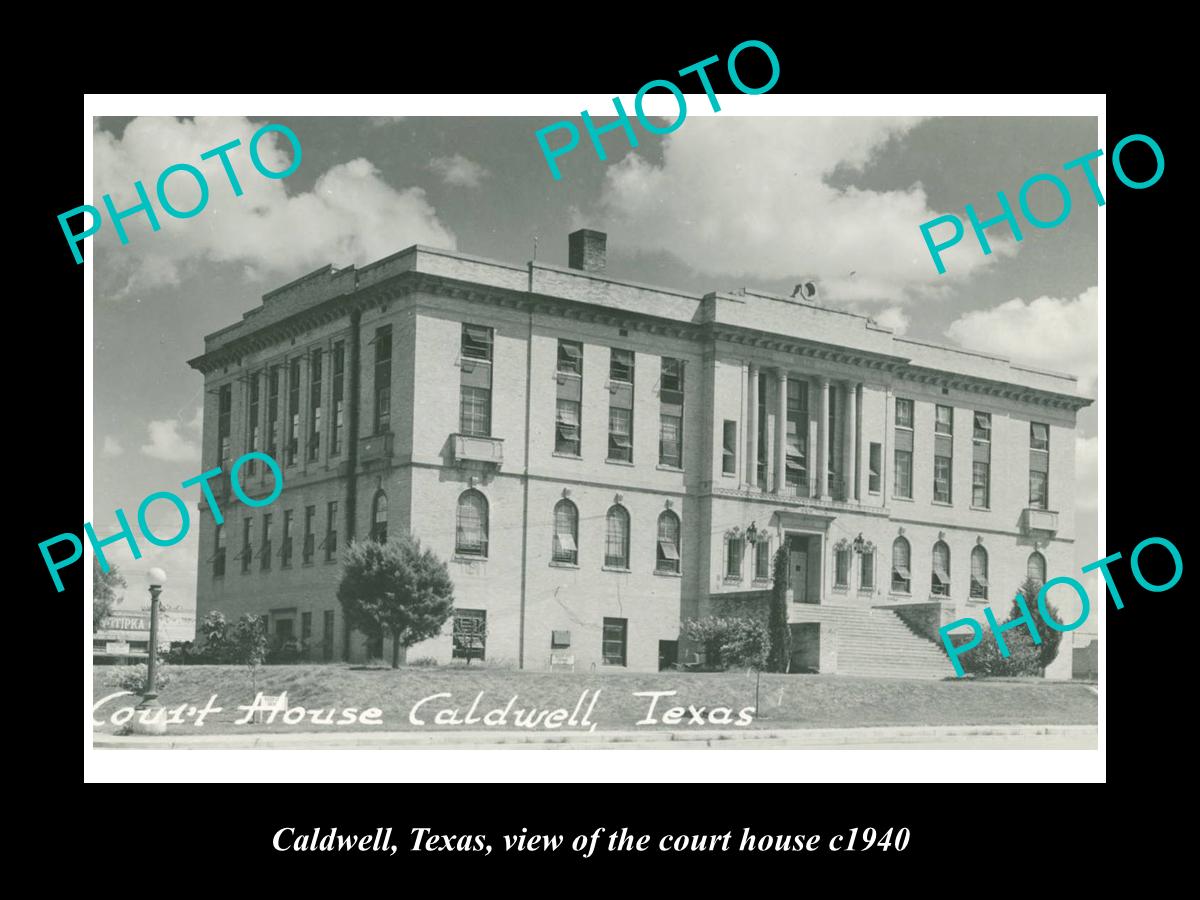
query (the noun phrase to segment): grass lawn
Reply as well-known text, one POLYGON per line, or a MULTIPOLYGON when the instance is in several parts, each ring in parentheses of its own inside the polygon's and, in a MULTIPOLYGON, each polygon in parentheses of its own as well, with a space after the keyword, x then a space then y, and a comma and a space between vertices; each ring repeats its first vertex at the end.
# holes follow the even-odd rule
MULTIPOLYGON (((332 665, 263 666, 258 672, 258 690, 273 696, 287 691, 289 709, 300 706, 310 711, 300 723, 286 724, 278 714, 273 722, 235 723, 255 698, 247 668, 232 666, 171 666, 169 684, 160 695, 162 705, 172 711, 183 704, 203 709, 212 694, 223 711, 207 713, 200 728, 184 709, 176 715, 184 721, 167 725, 168 734, 443 730, 573 732, 587 729, 558 720, 560 728, 546 728, 544 718, 531 728, 513 723, 518 710, 528 716, 561 708, 571 714, 587 690, 578 719, 595 698, 590 720, 598 731, 671 729, 703 731, 734 728, 740 710, 754 705, 754 676, 743 673, 625 672, 553 673, 471 667, 364 669, 332 665), (438 724, 433 721, 441 709, 457 709, 460 721, 481 691, 476 717, 503 708, 516 696, 505 724, 438 724), (372 707, 379 709, 381 724, 314 724, 311 712, 339 723, 350 706, 359 712, 372 707), (695 706, 706 724, 690 724, 691 715, 665 725, 662 716, 672 706, 695 706), (634 696, 635 692, 672 690, 678 695, 659 699, 654 712, 656 724, 637 725, 649 712, 652 698, 634 696), (451 694, 425 703, 415 714, 426 724, 411 724, 408 715, 416 702, 436 694, 451 694), (708 722, 715 707, 731 708, 727 723, 708 722)), ((760 711, 748 728, 811 728, 894 725, 1096 724, 1097 696, 1084 685, 1069 682, 1023 681, 934 681, 836 676, 763 674, 760 686, 760 711)), ((97 733, 120 733, 124 720, 110 721, 114 713, 141 700, 126 694, 107 701, 94 715, 97 733)), ((94 668, 94 702, 120 691, 113 681, 114 667, 94 668)))

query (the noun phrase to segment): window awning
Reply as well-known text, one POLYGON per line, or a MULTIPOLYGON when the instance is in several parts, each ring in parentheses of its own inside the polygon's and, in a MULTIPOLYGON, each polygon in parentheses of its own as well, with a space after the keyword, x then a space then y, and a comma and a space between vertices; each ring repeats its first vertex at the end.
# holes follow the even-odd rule
POLYGON ((628 449, 632 446, 631 441, 628 435, 616 433, 610 433, 610 442, 616 446, 623 449, 628 449))
POLYGON ((573 360, 579 360, 582 356, 582 348, 577 344, 563 341, 559 343, 560 352, 565 356, 573 360))
POLYGON ((676 545, 668 541, 660 540, 658 543, 659 550, 664 559, 674 560, 678 560, 679 557, 676 545))
POLYGON ((575 426, 579 425, 579 414, 578 409, 572 406, 559 406, 557 409, 557 419, 560 426, 564 425, 575 426))
POLYGON ((897 566, 893 568, 893 573, 901 579, 906 580, 910 580, 910 572, 906 566, 897 566))
POLYGON ((980 575, 972 575, 972 581, 985 588, 988 587, 988 581, 986 576, 980 575))
POLYGON ((991 423, 988 416, 985 414, 975 413, 975 427, 981 430, 990 432, 991 423))
POLYGON ((559 532, 555 536, 560 552, 566 552, 575 553, 577 549, 574 538, 571 534, 559 532))
POLYGON ((939 566, 934 566, 933 573, 934 577, 942 584, 949 585, 950 581, 949 575, 944 569, 939 566))

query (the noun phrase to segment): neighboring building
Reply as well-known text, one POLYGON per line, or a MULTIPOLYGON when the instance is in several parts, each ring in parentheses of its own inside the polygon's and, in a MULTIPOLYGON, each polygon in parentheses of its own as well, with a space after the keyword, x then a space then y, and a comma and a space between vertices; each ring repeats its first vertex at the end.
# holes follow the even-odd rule
MULTIPOLYGON (((117 606, 101 621, 100 626, 93 634, 93 662, 98 665, 119 664, 145 662, 148 658, 150 631, 150 609, 137 610, 127 609, 117 606)), ((192 640, 195 632, 195 618, 192 613, 170 610, 164 614, 160 609, 159 628, 159 646, 166 646, 175 642, 192 640)))
MULTIPOLYGON (((652 670, 693 655, 678 645, 681 619, 764 601, 772 553, 786 544, 798 669, 939 676, 952 673, 944 654, 902 624, 895 608, 919 631, 993 606, 1002 620, 1025 574, 1068 573, 1073 565, 1075 419, 1082 406, 1074 378, 1018 366, 1002 359, 901 338, 865 317, 817 305, 815 282, 805 282, 801 299, 746 290, 701 296, 621 281, 605 275, 605 234, 584 229, 570 235, 570 268, 534 262, 519 266, 417 246, 361 268, 324 268, 271 292, 241 321, 206 337, 204 354, 189 363, 205 375, 203 466, 225 468, 248 449, 266 450, 284 467, 282 496, 261 510, 238 504, 226 479, 216 486, 223 527, 202 503, 197 619, 209 610, 266 615, 273 639, 298 639, 312 660, 360 660, 386 651, 346 632, 336 597, 338 551, 348 540, 410 529, 450 565, 457 613, 442 636, 411 649, 412 657, 504 659, 527 669, 564 665, 652 670)), ((247 464, 239 480, 254 497, 271 492, 270 471, 247 464)), ((1054 596, 1065 620, 1074 598, 1054 596)))

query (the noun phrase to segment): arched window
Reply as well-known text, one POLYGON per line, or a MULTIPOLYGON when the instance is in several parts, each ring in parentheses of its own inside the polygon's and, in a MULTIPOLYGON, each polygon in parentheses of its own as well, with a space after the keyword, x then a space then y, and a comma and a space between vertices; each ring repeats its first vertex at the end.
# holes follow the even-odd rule
POLYGON ((614 505, 608 510, 606 528, 605 567, 625 569, 629 567, 629 517, 627 511, 619 505, 614 505))
POLYGON ((1044 556, 1039 551, 1035 551, 1030 554, 1027 563, 1027 577, 1040 584, 1045 583, 1046 569, 1046 564, 1044 556))
POLYGON ((656 562, 656 571, 676 574, 680 572, 679 540, 680 536, 680 523, 678 518, 671 510, 665 510, 660 515, 658 519, 656 562))
POLYGON ((552 558, 554 562, 577 565, 578 527, 578 512, 574 503, 566 499, 562 499, 554 506, 554 532, 552 558))
POLYGON ((462 493, 458 499, 456 531, 456 553, 460 555, 487 557, 488 545, 488 503, 483 494, 476 490, 472 489, 462 493))
POLYGON ((375 494, 372 507, 372 521, 370 533, 370 538, 380 543, 386 542, 388 529, 387 516, 387 494, 381 490, 375 494))
POLYGON ((910 553, 910 544, 904 537, 897 537, 893 543, 892 550, 892 570, 891 591, 900 593, 911 594, 910 553))
POLYGON ((971 564, 970 599, 988 599, 988 554, 982 545, 976 545, 971 551, 971 564))
POLYGON ((933 545, 932 560, 931 594, 937 596, 950 596, 950 551, 948 545, 944 542, 939 540, 933 545))

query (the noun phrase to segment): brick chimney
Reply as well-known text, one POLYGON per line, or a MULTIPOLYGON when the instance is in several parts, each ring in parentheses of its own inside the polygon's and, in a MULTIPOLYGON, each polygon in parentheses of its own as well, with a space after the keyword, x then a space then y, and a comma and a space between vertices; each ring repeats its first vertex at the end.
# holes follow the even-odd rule
POLYGON ((589 229, 579 229, 569 235, 569 267, 590 272, 603 272, 606 266, 606 233, 589 229))

